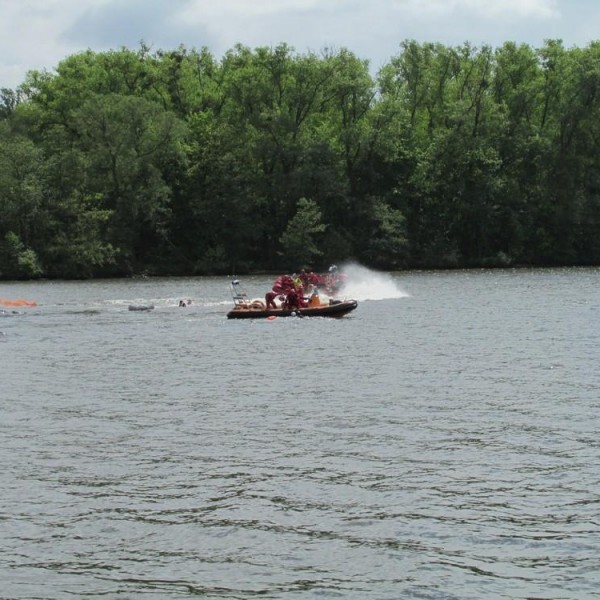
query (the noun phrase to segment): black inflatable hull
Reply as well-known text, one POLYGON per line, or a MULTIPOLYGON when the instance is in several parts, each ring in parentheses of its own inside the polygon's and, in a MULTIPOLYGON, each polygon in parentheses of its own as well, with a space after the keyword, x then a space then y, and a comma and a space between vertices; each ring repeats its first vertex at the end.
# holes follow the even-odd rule
POLYGON ((341 317, 357 308, 358 304, 356 300, 333 301, 331 304, 317 307, 309 307, 297 309, 267 309, 238 306, 227 313, 227 318, 232 319, 257 319, 273 317, 341 317))

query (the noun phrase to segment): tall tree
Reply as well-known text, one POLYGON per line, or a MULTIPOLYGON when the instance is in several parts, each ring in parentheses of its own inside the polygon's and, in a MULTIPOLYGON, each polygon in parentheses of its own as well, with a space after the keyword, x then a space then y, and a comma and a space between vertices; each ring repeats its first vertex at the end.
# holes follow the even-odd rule
POLYGON ((297 205, 297 212, 289 222, 281 237, 284 259, 289 268, 296 269, 300 267, 309 269, 313 267, 313 261, 321 255, 316 238, 325 231, 326 226, 322 221, 321 211, 314 201, 304 198, 299 198, 297 205))

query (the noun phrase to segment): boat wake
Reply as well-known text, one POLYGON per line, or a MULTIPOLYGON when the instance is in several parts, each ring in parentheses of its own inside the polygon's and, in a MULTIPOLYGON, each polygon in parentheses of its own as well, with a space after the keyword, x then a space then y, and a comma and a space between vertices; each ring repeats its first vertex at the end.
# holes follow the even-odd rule
POLYGON ((370 270, 358 264, 353 263, 344 265, 341 269, 343 273, 347 274, 347 282, 342 291, 343 295, 360 301, 371 300, 378 300, 408 297, 410 295, 401 289, 389 274, 370 270))

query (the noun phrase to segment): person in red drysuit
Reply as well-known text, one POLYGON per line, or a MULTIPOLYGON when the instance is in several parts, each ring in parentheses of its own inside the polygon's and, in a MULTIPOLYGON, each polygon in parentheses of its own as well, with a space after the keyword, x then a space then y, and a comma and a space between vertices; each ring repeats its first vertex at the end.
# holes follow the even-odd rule
POLYGON ((275 303, 275 299, 278 295, 278 292, 277 292, 273 290, 267 292, 265 296, 265 300, 267 309, 272 308, 277 308, 276 304, 275 303))
POLYGON ((295 309, 299 308, 299 299, 298 294, 295 288, 291 288, 288 293, 285 300, 284 307, 288 309, 295 309))

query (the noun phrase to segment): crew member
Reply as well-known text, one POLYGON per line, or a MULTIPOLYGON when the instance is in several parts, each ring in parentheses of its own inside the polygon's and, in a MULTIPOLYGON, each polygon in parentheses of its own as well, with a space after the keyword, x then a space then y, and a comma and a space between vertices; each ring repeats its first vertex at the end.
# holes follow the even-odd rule
POLYGON ((265 296, 266 307, 267 309, 271 308, 276 309, 277 307, 275 302, 275 298, 278 296, 278 292, 272 290, 268 292, 267 292, 265 296))

